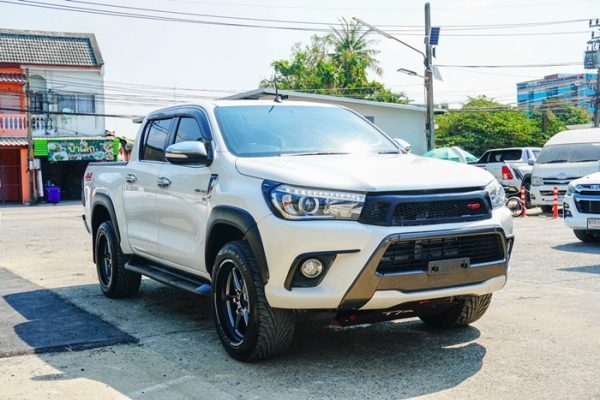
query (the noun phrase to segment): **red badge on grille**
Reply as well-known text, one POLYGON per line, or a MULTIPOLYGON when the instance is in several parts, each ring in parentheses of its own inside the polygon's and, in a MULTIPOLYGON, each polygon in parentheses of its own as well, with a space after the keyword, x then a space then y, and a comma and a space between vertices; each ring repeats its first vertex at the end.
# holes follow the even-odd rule
POLYGON ((481 208, 481 205, 478 203, 471 203, 466 205, 469 210, 477 210, 481 208))

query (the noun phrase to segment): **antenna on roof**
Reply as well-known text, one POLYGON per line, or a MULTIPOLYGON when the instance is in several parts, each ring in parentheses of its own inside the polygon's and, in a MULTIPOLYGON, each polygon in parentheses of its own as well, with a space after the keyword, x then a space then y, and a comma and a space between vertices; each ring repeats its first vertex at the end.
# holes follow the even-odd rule
POLYGON ((284 100, 288 98, 288 96, 279 94, 278 86, 277 81, 277 76, 274 76, 275 95, 274 102, 278 103, 282 103, 283 101, 284 100))

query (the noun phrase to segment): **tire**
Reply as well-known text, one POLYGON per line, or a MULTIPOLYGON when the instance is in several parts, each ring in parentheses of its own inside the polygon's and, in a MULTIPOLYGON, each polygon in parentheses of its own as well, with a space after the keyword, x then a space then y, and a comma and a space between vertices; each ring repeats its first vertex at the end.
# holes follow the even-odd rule
POLYGON ((542 212, 547 213, 552 213, 552 210, 553 206, 546 205, 542 205, 541 208, 542 212))
POLYGON ((447 310, 440 314, 420 316, 420 319, 428 325, 440 328, 451 328, 465 326, 475 322, 483 316, 487 310, 491 302, 492 294, 487 294, 480 296, 472 296, 459 300, 459 304, 447 310))
POLYGON ((258 269, 256 260, 248 244, 244 241, 235 241, 227 244, 217 254, 212 274, 212 309, 218 335, 227 353, 233 358, 240 361, 250 361, 264 359, 283 353, 289 348, 293 338, 295 327, 294 315, 292 310, 270 308, 265 296, 263 281, 258 269))
POLYGON ((96 234, 96 240, 95 244, 96 254, 96 263, 98 278, 102 292, 106 297, 113 298, 123 298, 133 296, 138 292, 141 282, 141 275, 137 273, 124 269, 126 258, 122 252, 111 220, 101 223, 96 234))
POLYGON ((517 197, 511 197, 506 200, 506 205, 509 210, 510 210, 513 217, 518 217, 522 215, 522 210, 523 208, 521 200, 517 197))
POLYGON ((596 243, 600 242, 600 237, 590 234, 589 231, 583 230, 575 230, 573 231, 576 237, 581 241, 587 243, 596 243))

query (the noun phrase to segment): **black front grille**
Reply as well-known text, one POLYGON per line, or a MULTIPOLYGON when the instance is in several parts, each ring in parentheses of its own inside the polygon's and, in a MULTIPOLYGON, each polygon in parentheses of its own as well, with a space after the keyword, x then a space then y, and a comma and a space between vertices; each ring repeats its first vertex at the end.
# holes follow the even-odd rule
POLYGON ((502 236, 498 234, 484 234, 482 235, 462 236, 426 239, 418 239, 395 242, 388 247, 379 263, 377 270, 380 274, 417 271, 426 272, 430 261, 447 260, 461 258, 469 258, 471 264, 479 264, 489 262, 504 260, 504 246, 502 242, 502 236))
POLYGON ((409 226, 472 221, 486 219, 491 216, 490 207, 487 192, 479 190, 462 193, 448 193, 417 195, 407 194, 373 194, 367 196, 360 219, 362 223, 375 225, 392 226, 409 226))
POLYGON ((600 199, 599 197, 598 201, 590 200, 582 200, 576 199, 576 204, 577 208, 580 213, 595 214, 600 214, 600 199))
POLYGON ((431 201, 411 203, 401 203, 396 206, 392 218, 392 225, 404 225, 408 223, 420 221, 435 220, 450 218, 459 218, 465 216, 472 216, 487 215, 488 211, 484 201, 481 199, 476 198, 474 199, 455 200, 443 201, 431 201))
MULTIPOLYGON (((540 193, 543 196, 553 196, 554 192, 553 190, 541 190, 540 193)), ((566 190, 558 190, 558 194, 559 196, 563 196, 566 194, 566 190)))

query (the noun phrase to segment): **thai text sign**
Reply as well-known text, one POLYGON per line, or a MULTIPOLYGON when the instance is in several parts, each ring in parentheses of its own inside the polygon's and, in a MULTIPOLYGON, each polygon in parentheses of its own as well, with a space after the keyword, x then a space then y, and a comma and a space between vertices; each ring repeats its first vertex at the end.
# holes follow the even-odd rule
POLYGON ((113 140, 106 140, 83 139, 79 140, 57 140, 48 141, 47 145, 48 151, 48 160, 51 161, 90 160, 97 161, 111 161, 115 160, 115 144, 113 140))

